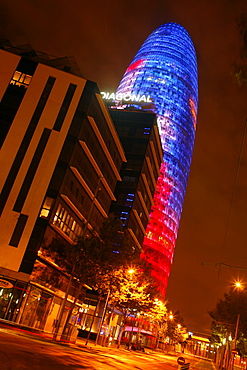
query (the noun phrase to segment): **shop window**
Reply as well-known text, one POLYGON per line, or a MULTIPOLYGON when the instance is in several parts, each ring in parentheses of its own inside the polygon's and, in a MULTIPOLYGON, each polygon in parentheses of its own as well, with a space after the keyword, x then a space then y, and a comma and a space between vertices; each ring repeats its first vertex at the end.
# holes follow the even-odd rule
POLYGON ((42 330, 43 330, 48 316, 49 311, 52 301, 52 295, 36 287, 30 286, 30 291, 23 302, 23 310, 20 321, 21 324, 36 328, 42 330))
POLYGON ((0 318, 2 318, 11 321, 15 321, 20 310, 20 306, 22 301, 22 298, 25 294, 26 283, 19 281, 14 281, 10 279, 7 280, 2 280, 2 282, 8 282, 10 286, 5 288, 1 286, 0 289, 0 318))
POLYGON ((0 290, 0 318, 4 318, 7 312, 8 305, 10 300, 11 300, 13 293, 13 286, 14 285, 10 284, 11 288, 5 288, 1 287, 0 290))

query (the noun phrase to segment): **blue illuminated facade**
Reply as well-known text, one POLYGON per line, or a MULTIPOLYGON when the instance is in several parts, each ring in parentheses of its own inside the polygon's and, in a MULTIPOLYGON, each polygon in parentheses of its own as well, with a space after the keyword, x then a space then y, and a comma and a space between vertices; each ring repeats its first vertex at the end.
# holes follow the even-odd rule
MULTIPOLYGON (((137 108, 153 111, 156 115, 164 154, 164 162, 161 168, 161 173, 157 185, 154 202, 146 232, 143 248, 143 258, 147 259, 153 266, 153 273, 159 286, 160 291, 165 294, 173 256, 191 162, 195 136, 198 98, 197 63, 195 50, 189 34, 183 27, 175 23, 167 23, 156 29, 146 40, 127 69, 115 94, 150 95, 152 103, 128 103, 128 105, 133 105, 137 108)), ((119 108, 124 108, 127 103, 118 103, 119 108)))

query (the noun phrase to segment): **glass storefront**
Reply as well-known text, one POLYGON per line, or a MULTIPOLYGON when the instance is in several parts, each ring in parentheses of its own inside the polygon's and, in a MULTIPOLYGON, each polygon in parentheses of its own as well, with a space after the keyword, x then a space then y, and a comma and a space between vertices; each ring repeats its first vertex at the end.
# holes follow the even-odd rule
POLYGON ((43 330, 48 316, 53 297, 52 295, 37 287, 29 285, 29 291, 22 303, 22 307, 19 320, 19 323, 23 325, 28 326, 42 330, 43 330))
POLYGON ((43 330, 47 319, 53 298, 53 296, 44 290, 25 282, 6 278, 0 278, 0 318, 10 321, 16 322, 23 325, 32 327, 43 330))
POLYGON ((1 278, 0 283, 0 318, 5 319, 11 321, 15 321, 19 313, 20 309, 21 302, 27 291, 27 283, 21 281, 9 279, 1 278))
MULTIPOLYGON (((30 327, 50 333, 54 333, 57 328, 57 324, 63 299, 60 297, 64 296, 68 283, 68 278, 62 274, 56 274, 47 267, 39 263, 36 273, 31 277, 31 281, 27 282, 11 279, 8 277, 0 277, 0 319, 11 321, 24 326, 30 327), (46 288, 44 285, 48 285, 46 288)), ((83 290, 77 299, 77 304, 75 307, 72 303, 76 296, 79 285, 74 281, 70 288, 68 300, 64 308, 60 324, 60 331, 64 331, 64 335, 69 337, 73 330, 77 328, 81 321, 83 312, 79 310, 82 304, 85 291, 83 290), (72 315, 69 314, 72 309, 72 315)))

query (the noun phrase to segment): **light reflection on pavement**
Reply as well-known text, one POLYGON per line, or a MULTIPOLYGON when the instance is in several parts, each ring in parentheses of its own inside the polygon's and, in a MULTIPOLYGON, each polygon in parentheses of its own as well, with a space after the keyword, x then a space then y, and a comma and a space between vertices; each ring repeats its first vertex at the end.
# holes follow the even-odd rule
MULTIPOLYGON (((85 346, 85 340, 79 339, 76 345, 71 345, 63 344, 42 338, 38 338, 33 334, 21 332, 15 329, 3 328, 0 325, 0 370, 7 370, 29 369, 36 370, 62 370, 66 369, 75 370, 79 369, 92 370, 127 370, 131 369, 136 370, 177 370, 178 366, 176 361, 177 357, 153 352, 139 353, 122 349, 110 348, 92 345, 85 346)), ((192 368, 212 370, 211 363, 209 367, 204 367, 204 362, 201 361, 200 366, 192 368)))

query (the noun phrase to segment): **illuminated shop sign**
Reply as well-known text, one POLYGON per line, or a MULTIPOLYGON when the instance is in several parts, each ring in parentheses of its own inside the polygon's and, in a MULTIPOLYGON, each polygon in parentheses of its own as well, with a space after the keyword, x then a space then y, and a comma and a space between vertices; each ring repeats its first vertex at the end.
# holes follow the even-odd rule
POLYGON ((0 279, 0 288, 4 288, 8 289, 13 287, 13 284, 6 280, 2 279, 0 279))
POLYGON ((129 101, 134 102, 138 102, 151 103, 152 101, 150 97, 150 95, 132 94, 128 93, 117 93, 101 92, 102 97, 104 100, 117 101, 122 101, 127 102, 129 101))

